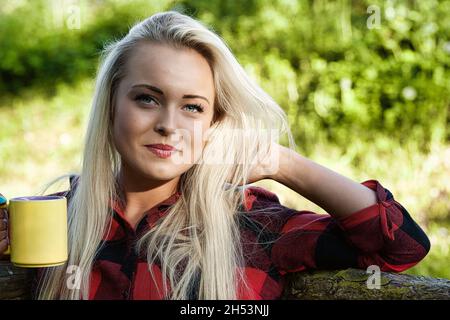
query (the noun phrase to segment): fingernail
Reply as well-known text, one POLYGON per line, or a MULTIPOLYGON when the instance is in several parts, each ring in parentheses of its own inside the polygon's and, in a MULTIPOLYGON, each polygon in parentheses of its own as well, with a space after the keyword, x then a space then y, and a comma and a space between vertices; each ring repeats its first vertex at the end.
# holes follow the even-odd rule
POLYGON ((6 198, 0 195, 0 206, 4 205, 5 203, 6 205, 7 199, 6 198))

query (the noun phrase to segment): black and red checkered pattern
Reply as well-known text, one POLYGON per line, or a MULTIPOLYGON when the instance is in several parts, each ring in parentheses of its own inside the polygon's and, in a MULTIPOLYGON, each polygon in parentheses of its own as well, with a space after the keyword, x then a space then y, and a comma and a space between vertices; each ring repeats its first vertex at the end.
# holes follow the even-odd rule
MULTIPOLYGON (((245 265, 241 266, 248 280, 250 290, 245 290, 239 285, 239 299, 277 299, 282 295, 285 273, 316 269, 366 268, 371 265, 378 265, 382 271, 399 272, 412 267, 425 257, 430 248, 428 237, 412 218, 406 209, 394 199, 393 194, 376 180, 368 180, 361 183, 376 192, 377 203, 341 219, 337 219, 328 214, 319 214, 309 211, 295 210, 281 205, 277 195, 263 188, 254 186, 245 186, 245 200, 236 216, 239 222, 245 265)), ((155 225, 165 214, 168 208, 178 200, 180 194, 176 193, 149 210, 134 230, 126 220, 123 211, 115 202, 111 201, 112 224, 108 234, 104 238, 92 269, 91 275, 89 299, 165 299, 156 288, 162 288, 162 278, 159 264, 152 265, 156 279, 152 279, 145 256, 135 253, 135 244, 139 237, 155 225)), ((191 300, 197 298, 200 271, 197 278, 192 280, 191 300)))

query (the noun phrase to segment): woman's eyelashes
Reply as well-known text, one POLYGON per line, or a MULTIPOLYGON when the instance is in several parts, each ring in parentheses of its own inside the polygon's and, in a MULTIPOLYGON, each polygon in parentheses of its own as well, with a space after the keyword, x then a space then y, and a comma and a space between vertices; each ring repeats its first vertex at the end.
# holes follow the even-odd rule
POLYGON ((150 104, 151 100, 152 101, 156 103, 157 103, 157 100, 150 96, 151 95, 145 94, 139 94, 133 99, 136 101, 143 102, 145 104, 150 104))
POLYGON ((196 110, 196 112, 202 113, 204 111, 202 106, 199 104, 189 104, 185 105, 185 107, 186 107, 194 108, 189 110, 196 110))
MULTIPOLYGON (((139 94, 133 99, 146 105, 150 105, 153 101, 153 103, 158 104, 158 101, 150 95, 146 94, 139 94)), ((191 112, 196 113, 196 112, 200 113, 204 112, 204 108, 199 104, 187 104, 183 107, 186 108, 191 112)))

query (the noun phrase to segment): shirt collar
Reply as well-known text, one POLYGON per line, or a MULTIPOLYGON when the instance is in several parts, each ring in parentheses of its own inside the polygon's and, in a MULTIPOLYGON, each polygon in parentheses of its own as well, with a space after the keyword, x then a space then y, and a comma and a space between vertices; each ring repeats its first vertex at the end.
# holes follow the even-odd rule
MULTIPOLYGON (((154 215, 157 215, 156 219, 163 217, 167 213, 166 209, 175 204, 177 200, 181 197, 181 191, 176 191, 176 192, 164 200, 158 203, 149 209, 145 212, 146 218, 148 222, 153 221, 155 219, 154 215)), ((125 222, 126 220, 124 212, 124 209, 116 199, 111 201, 111 207, 125 222)))

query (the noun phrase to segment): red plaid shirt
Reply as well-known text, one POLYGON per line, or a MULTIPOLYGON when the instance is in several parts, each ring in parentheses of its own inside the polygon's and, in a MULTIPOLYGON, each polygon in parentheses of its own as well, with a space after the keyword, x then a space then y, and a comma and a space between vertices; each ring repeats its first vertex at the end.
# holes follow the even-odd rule
MULTIPOLYGON (((261 187, 249 186, 245 189, 245 200, 238 216, 245 262, 244 271, 252 291, 241 295, 239 299, 278 299, 283 291, 284 274, 291 272, 296 272, 312 269, 340 269, 349 267, 366 269, 369 265, 378 265, 382 271, 399 272, 412 267, 425 257, 430 248, 429 240, 404 207, 394 199, 390 191, 386 189, 376 180, 369 180, 361 183, 376 192, 377 203, 339 220, 327 214, 319 214, 309 211, 298 211, 281 205, 277 195, 261 187), (263 209, 271 206, 280 210, 275 213, 261 212, 251 213, 255 209, 263 209)), ((177 192, 149 210, 134 230, 127 221, 121 209, 112 202, 112 212, 113 216, 111 230, 103 240, 103 245, 95 259, 91 275, 89 299, 163 299, 156 287, 162 288, 162 278, 159 265, 152 265, 156 279, 152 279, 145 256, 140 256, 135 253, 134 246, 139 237, 155 225, 165 214, 170 206, 181 196, 177 192)), ((198 281, 193 281, 191 298, 196 299, 198 281)))

